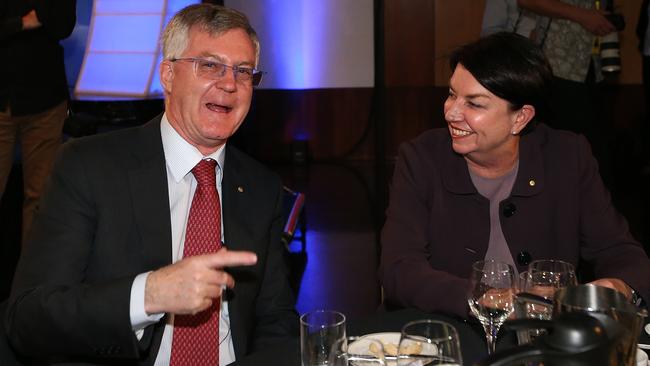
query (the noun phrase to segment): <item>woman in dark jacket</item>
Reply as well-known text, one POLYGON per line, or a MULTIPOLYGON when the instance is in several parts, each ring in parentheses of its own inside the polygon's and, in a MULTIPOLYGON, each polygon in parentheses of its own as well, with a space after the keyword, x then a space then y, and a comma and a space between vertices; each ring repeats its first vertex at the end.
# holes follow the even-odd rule
POLYGON ((650 261, 640 244, 631 236, 626 221, 612 206, 609 194, 602 182, 588 143, 583 136, 537 124, 548 116, 548 99, 552 75, 549 65, 538 48, 525 38, 511 33, 499 33, 459 48, 451 57, 452 74, 448 98, 443 106, 448 129, 434 129, 401 146, 394 174, 386 222, 382 232, 382 254, 380 272, 387 306, 413 307, 432 312, 443 312, 468 317, 468 308, 466 298, 472 262, 488 258, 510 263, 519 271, 525 271, 529 262, 536 259, 560 259, 574 264, 580 273, 592 274, 580 280, 617 289, 630 298, 638 295, 647 299, 650 295, 650 261))

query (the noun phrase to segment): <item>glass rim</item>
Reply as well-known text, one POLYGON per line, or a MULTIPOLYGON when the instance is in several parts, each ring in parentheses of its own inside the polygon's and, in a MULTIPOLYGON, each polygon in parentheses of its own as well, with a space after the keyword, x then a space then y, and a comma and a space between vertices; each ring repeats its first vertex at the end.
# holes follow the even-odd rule
POLYGON ((545 273, 556 274, 565 273, 571 276, 576 277, 576 270, 575 266, 571 263, 563 260, 555 259, 539 259, 529 263, 527 268, 528 272, 532 274, 537 273, 545 273))
POLYGON ((539 263, 544 262, 551 263, 566 264, 570 266, 572 266, 574 265, 569 262, 564 260, 558 259, 538 259, 531 261, 529 264, 529 266, 535 263, 539 263))
MULTIPOLYGON (((405 331, 408 327, 413 326, 419 324, 439 324, 445 326, 445 328, 451 329, 455 335, 458 340, 458 332, 456 328, 451 324, 447 322, 441 320, 429 319, 420 319, 418 320, 414 320, 407 323, 402 327, 400 332, 403 337, 405 335, 405 331)), ((442 339, 442 337, 438 338, 431 338, 434 339, 442 339)))
POLYGON ((341 312, 333 310, 318 309, 318 310, 309 311, 304 313, 300 316, 300 321, 301 325, 312 327, 317 326, 321 328, 333 327, 337 327, 343 325, 346 320, 346 316, 341 312), (331 324, 316 324, 312 322, 307 321, 306 317, 312 316, 317 314, 330 314, 340 318, 341 319, 331 324))
POLYGON ((511 273, 515 273, 513 266, 507 263, 499 261, 492 259, 483 260, 477 261, 472 264, 472 269, 478 271, 485 272, 492 271, 490 272, 511 273), (486 264, 491 264, 495 266, 488 270, 484 269, 486 264))

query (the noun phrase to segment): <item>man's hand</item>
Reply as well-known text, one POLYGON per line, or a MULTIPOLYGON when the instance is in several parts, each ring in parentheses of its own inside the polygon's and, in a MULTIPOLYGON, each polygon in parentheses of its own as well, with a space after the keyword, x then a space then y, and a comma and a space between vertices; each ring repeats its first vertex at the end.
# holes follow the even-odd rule
POLYGON ((631 289, 625 282, 619 279, 613 278, 602 278, 604 279, 599 279, 589 283, 598 286, 607 287, 615 290, 623 294, 628 300, 632 298, 632 294, 631 289))
POLYGON ((605 13, 601 11, 590 9, 584 9, 580 16, 577 20, 580 25, 588 31, 594 35, 599 36, 604 36, 611 33, 616 31, 615 26, 610 22, 607 19, 604 15, 605 13))
POLYGON ((29 13, 22 17, 22 20, 23 30, 28 30, 38 28, 42 25, 39 20, 35 11, 35 10, 32 9, 29 13))
POLYGON ((195 314, 209 307, 213 301, 221 296, 222 290, 226 287, 230 288, 234 287, 234 279, 222 269, 230 266, 254 265, 257 261, 257 257, 254 252, 238 251, 232 251, 222 248, 218 252, 199 256, 188 257, 171 265, 164 267, 149 274, 145 287, 145 310, 148 314, 161 313, 184 314, 195 314))

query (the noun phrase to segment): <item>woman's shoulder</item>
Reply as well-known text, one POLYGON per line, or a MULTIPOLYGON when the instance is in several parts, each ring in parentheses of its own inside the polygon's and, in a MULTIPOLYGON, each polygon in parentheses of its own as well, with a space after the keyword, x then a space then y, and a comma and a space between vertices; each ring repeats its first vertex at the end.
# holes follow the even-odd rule
POLYGON ((539 124, 531 135, 532 149, 528 151, 533 154, 540 153, 547 169, 571 172, 577 172, 593 161, 593 156, 590 144, 585 136, 571 131, 555 129, 545 125, 539 124))
POLYGON ((573 150, 578 147, 582 147, 586 144, 588 145, 586 138, 582 135, 571 131, 556 129, 540 123, 531 134, 532 140, 544 148, 552 150, 573 150))

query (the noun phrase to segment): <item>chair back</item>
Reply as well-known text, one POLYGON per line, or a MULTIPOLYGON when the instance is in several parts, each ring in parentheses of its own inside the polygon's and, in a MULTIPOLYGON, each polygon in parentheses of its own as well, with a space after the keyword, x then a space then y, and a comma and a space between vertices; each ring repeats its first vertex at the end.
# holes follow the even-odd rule
MULTIPOLYGON (((305 202, 305 193, 296 192, 286 187, 283 187, 284 191, 284 211, 286 218, 285 224, 282 235, 282 242, 288 247, 293 239, 297 228, 301 220, 304 221, 304 218, 302 214, 305 202)), ((305 233, 303 232, 300 234, 304 237, 305 233)))

